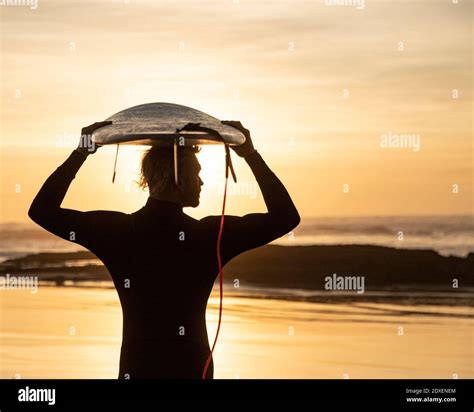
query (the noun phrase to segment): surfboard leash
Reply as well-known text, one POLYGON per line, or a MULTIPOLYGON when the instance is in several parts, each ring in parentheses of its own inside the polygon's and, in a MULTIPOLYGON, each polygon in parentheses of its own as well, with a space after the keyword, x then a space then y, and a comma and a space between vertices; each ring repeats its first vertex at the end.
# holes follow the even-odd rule
POLYGON ((216 248, 219 271, 219 312, 217 329, 213 344, 206 361, 202 374, 202 379, 205 380, 210 363, 213 357, 213 354, 219 335, 222 317, 223 297, 223 272, 221 256, 221 241, 223 232, 225 216, 225 211, 227 192, 229 169, 230 169, 234 182, 237 182, 236 176, 232 164, 229 145, 220 134, 220 133, 213 129, 201 126, 200 123, 187 123, 184 127, 175 130, 178 134, 182 131, 200 131, 205 132, 216 137, 216 138, 224 143, 226 157, 225 172, 225 179, 222 210, 216 248))
POLYGON ((113 172, 112 180, 112 184, 114 184, 116 175, 116 168, 118 155, 119 149, 120 144, 118 143, 117 145, 115 157, 113 172))

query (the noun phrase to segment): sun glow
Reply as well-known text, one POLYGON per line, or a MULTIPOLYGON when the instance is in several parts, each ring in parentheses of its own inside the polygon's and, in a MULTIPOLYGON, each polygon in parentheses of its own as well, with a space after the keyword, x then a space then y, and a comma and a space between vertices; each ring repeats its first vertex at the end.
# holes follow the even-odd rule
MULTIPOLYGON (((225 168, 225 152, 222 145, 203 145, 201 150, 197 155, 200 164, 202 168, 200 176, 204 183, 203 190, 211 188, 214 192, 223 185, 225 168)), ((148 148, 147 146, 121 145, 119 151, 117 165, 117 169, 120 174, 122 179, 130 183, 138 180, 140 173, 141 160, 143 155, 148 148)), ((111 155, 115 156, 116 146, 112 148, 107 148, 111 155)))
MULTIPOLYGON (((129 184, 136 186, 135 183, 139 179, 142 155, 146 151, 147 147, 143 146, 121 145, 119 149, 118 157, 117 162, 117 167, 118 173, 122 175, 123 180, 129 184)), ((114 146, 113 151, 115 157, 116 146, 114 146)))
POLYGON ((201 146, 201 150, 197 155, 197 156, 202 168, 200 176, 204 183, 203 190, 207 190, 211 189, 215 192, 224 182, 225 164, 225 151, 222 145, 208 145, 204 146, 201 146))
MULTIPOLYGON (((137 184, 140 174, 141 161, 144 153, 150 147, 146 146, 120 145, 116 168, 116 177, 114 185, 110 185, 113 165, 116 149, 116 145, 99 149, 103 158, 95 160, 101 163, 107 162, 106 177, 103 184, 108 186, 111 191, 111 195, 121 199, 122 204, 130 202, 129 210, 133 211, 145 202, 149 194, 148 190, 142 191, 137 184), (124 197, 124 191, 127 196, 124 197)), ((220 214, 225 178, 225 151, 222 145, 202 145, 201 150, 197 155, 201 168, 199 175, 203 182, 200 198, 201 203, 198 209, 194 208, 189 208, 185 211, 192 216, 198 218, 210 214, 220 214)), ((113 207, 106 205, 90 205, 89 208, 113 207)), ((233 153, 233 161, 237 158, 233 153)), ((229 176, 229 186, 232 180, 229 176)))

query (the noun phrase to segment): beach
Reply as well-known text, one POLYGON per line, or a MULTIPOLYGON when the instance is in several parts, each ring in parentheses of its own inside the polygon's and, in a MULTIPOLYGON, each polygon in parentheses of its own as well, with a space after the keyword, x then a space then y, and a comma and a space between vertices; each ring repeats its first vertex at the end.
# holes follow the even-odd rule
MULTIPOLYGON (((472 347, 474 326, 473 311, 469 306, 450 306, 430 304, 414 305, 402 296, 394 303, 367 303, 341 296, 338 303, 321 303, 284 299, 260 298, 257 293, 237 292, 225 290, 223 323, 215 354, 215 378, 327 378, 332 379, 371 378, 474 378, 472 347)), ((121 338, 122 318, 119 302, 115 290, 108 287, 61 287, 40 285, 36 294, 26 290, 0 290, 1 303, 0 334, 0 378, 117 378, 121 338)), ((208 306, 207 315, 209 335, 214 336, 217 317, 217 295, 213 293, 208 306)))
MULTIPOLYGON (((309 221, 296 230, 293 236, 239 255, 225 266, 223 321, 215 353, 215 379, 255 378, 327 378, 331 379, 372 378, 474 378, 473 352, 474 316, 474 256, 469 238, 470 224, 462 225, 462 219, 438 219, 437 229, 432 228, 433 219, 424 221, 412 218, 393 222, 389 219, 368 225, 366 219, 341 220, 338 225, 319 220, 309 221), (411 227, 418 240, 405 249, 402 242, 396 247, 386 239, 396 226, 411 227), (441 242, 444 235, 455 248, 429 249, 437 235, 441 242), (337 279, 356 280, 351 286, 363 286, 350 290, 351 284, 342 283, 344 289, 339 291, 337 279), (368 244, 356 244, 363 226, 368 244), (355 244, 341 244, 344 239, 355 244)), ((0 378, 117 378, 121 342, 122 316, 119 300, 108 271, 94 255, 73 243, 64 241, 30 225, 3 225, 0 270, 0 378), (11 280, 33 280, 34 284, 19 282, 18 288, 7 288, 11 280)), ((216 284, 207 309, 209 340, 214 338, 217 319, 218 292, 216 284)))

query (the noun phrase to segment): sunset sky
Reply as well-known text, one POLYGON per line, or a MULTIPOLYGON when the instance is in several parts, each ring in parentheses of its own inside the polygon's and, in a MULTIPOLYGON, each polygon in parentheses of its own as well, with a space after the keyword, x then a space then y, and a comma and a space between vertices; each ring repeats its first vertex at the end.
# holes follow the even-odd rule
MULTIPOLYGON (((0 6, 1 61, 0 222, 26 222, 28 206, 46 177, 63 161, 77 144, 81 128, 131 106, 152 102, 172 102, 195 108, 222 119, 240 120, 251 131, 255 147, 287 187, 303 218, 322 216, 465 214, 472 213, 472 1, 428 0, 408 1, 366 0, 362 7, 329 5, 324 0, 306 1, 137 1, 39 1, 37 6, 0 6), (419 147, 381 147, 381 138, 389 133, 419 136, 419 147), (457 185, 460 193, 453 193, 453 185, 457 185)), ((120 149, 116 183, 111 183, 115 147, 105 147, 85 161, 62 206, 81 210, 110 209, 131 212, 144 205, 147 195, 134 186, 141 148, 120 149)), ((203 190, 200 208, 185 211, 195 217, 220 213, 224 163, 222 146, 201 151, 203 190)), ((253 199, 254 181, 244 161, 233 156, 240 185, 230 196, 227 213, 240 214, 265 210, 260 193, 253 199)))

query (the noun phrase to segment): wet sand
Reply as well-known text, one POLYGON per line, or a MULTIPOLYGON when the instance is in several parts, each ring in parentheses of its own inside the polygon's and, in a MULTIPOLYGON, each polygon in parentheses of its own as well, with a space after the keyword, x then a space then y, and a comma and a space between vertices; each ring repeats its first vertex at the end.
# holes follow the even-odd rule
MULTIPOLYGON (((474 323, 472 307, 460 306, 408 305, 361 302, 317 303, 243 297, 227 293, 224 302, 224 316, 220 337, 215 354, 215 378, 420 378, 474 378, 473 351, 474 323)), ((0 290, 0 378, 117 378, 122 319, 118 298, 114 289, 41 286, 35 295, 27 290, 0 290)), ((217 296, 213 296, 208 307, 208 325, 210 337, 214 336, 217 317, 217 296)))

